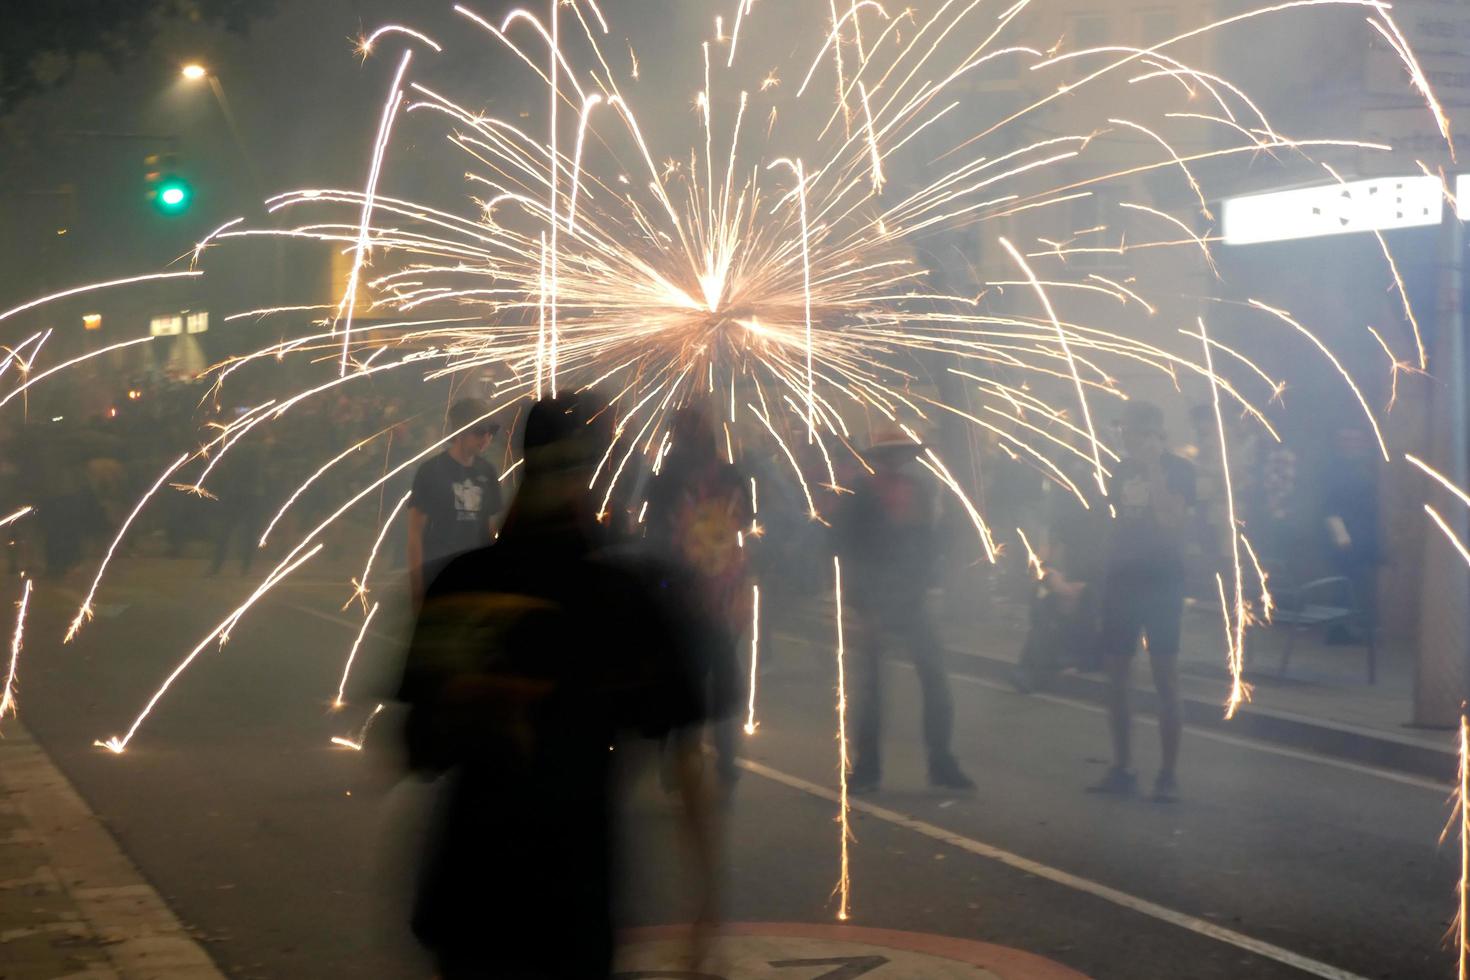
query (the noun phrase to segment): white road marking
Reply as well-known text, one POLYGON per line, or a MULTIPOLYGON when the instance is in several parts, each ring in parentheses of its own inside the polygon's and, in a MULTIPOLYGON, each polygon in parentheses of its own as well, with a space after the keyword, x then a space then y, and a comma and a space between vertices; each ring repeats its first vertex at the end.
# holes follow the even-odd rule
MULTIPOLYGON (((1034 876, 1092 896, 1129 910, 1230 945, 1326 980, 1368 980, 1361 976, 1187 914, 942 828, 860 799, 851 801, 851 807, 872 817, 1034 876)), ((750 772, 825 801, 836 803, 839 795, 834 790, 750 760, 742 759, 736 763, 750 772)))
MULTIPOLYGON (((1369 980, 1362 976, 1139 897, 860 799, 849 801, 852 808, 876 818, 946 844, 1164 922, 1259 955, 1326 980, 1369 980)), ((1451 787, 1431 780, 1188 726, 1190 734, 1239 747, 1368 775, 1442 793, 1451 787)), ((831 789, 751 760, 739 758, 737 765, 755 774, 832 803, 839 802, 838 794, 831 789)), ((1102 714, 1104 707, 1045 693, 1029 695, 1051 703, 1102 714)), ((339 616, 292 604, 294 610, 353 629, 360 624, 339 616)), ((999 691, 1010 691, 1006 685, 962 674, 949 674, 954 679, 999 691)), ((1141 716, 1144 722, 1157 725, 1157 719, 1141 716)), ((371 629, 371 634, 387 640, 387 635, 371 629)))

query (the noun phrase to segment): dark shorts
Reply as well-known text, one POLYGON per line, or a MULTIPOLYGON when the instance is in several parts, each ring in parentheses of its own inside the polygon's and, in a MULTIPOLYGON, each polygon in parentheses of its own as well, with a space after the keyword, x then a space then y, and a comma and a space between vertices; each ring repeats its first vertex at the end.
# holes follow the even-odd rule
POLYGON ((1104 656, 1110 658, 1131 658, 1136 651, 1141 637, 1145 638, 1151 658, 1177 658, 1180 644, 1184 598, 1182 574, 1171 578, 1134 579, 1118 577, 1108 582, 1103 603, 1100 642, 1104 656))

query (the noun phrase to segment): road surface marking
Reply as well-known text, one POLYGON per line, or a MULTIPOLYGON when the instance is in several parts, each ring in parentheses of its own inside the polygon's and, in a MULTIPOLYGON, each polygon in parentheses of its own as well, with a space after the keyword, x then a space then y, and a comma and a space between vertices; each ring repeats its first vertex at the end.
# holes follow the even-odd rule
MULTIPOLYGON (((1034 876, 1101 899, 1107 902, 1241 949, 1326 980, 1369 980, 1364 977, 1150 901, 953 832, 860 799, 851 801, 851 807, 872 817, 1034 876)), ((747 759, 739 759, 736 764, 752 773, 829 802, 837 803, 838 795, 834 790, 747 759)))
POLYGON ((929 980, 1087 980, 1086 975, 1037 954, 983 942, 940 935, 841 924, 721 922, 712 948, 697 972, 687 972, 690 932, 688 925, 638 928, 621 932, 614 980, 644 980, 648 978, 715 980, 755 977, 800 980, 919 977, 929 980))

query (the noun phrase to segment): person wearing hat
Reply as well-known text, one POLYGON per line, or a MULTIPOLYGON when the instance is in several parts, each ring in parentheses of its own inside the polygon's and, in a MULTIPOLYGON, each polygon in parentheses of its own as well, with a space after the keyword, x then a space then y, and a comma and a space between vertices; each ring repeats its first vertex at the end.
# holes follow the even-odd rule
POLYGON ((873 471, 858 474, 852 495, 844 499, 835 521, 843 567, 846 596, 859 626, 851 646, 856 655, 855 762, 848 788, 857 793, 876 791, 881 779, 880 749, 884 646, 896 639, 907 647, 920 682, 923 710, 923 731, 930 784, 945 789, 970 790, 975 786, 952 755, 953 701, 943 663, 943 648, 929 607, 928 594, 939 567, 938 499, 933 480, 919 471, 915 460, 924 447, 897 428, 877 432, 866 458, 873 471))
POLYGON ((451 433, 446 450, 421 464, 414 477, 409 504, 407 558, 414 602, 422 601, 427 585, 451 557, 490 544, 493 534, 493 521, 501 508, 498 471, 482 456, 500 427, 486 417, 490 412, 481 401, 465 397, 451 404, 447 418, 451 433))
POLYGON ((1182 725, 1177 666, 1184 600, 1185 573, 1184 554, 1190 508, 1195 504, 1195 471, 1187 461, 1167 451, 1163 412, 1156 405, 1142 401, 1129 401, 1120 420, 1124 458, 1113 471, 1106 496, 1114 514, 1105 563, 1100 643, 1109 683, 1109 716, 1114 765, 1090 791, 1127 796, 1136 791, 1136 777, 1131 767, 1131 716, 1129 693, 1132 658, 1141 639, 1145 637, 1158 701, 1162 760, 1154 786, 1154 799, 1166 803, 1178 798, 1176 771, 1182 725))

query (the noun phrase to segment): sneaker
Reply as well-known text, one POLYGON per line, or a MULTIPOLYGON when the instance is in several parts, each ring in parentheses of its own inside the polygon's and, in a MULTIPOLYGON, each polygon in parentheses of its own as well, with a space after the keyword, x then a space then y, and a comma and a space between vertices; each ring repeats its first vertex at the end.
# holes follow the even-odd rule
POLYGON ((1136 775, 1132 772, 1117 766, 1112 766, 1101 781, 1087 788, 1087 792, 1120 796, 1133 796, 1137 790, 1137 784, 1136 775))
POLYGON ((931 787, 961 791, 972 791, 977 788, 975 782, 963 771, 955 760, 950 759, 930 767, 929 782, 931 787))
POLYGON ((1159 803, 1178 803, 1179 795, 1177 780, 1174 774, 1161 771, 1156 778, 1153 791, 1152 800, 1159 803))

